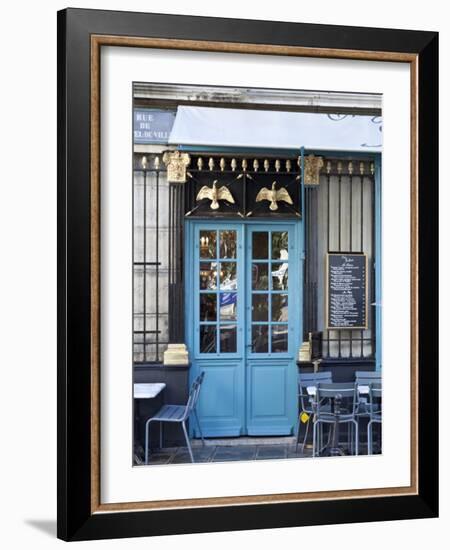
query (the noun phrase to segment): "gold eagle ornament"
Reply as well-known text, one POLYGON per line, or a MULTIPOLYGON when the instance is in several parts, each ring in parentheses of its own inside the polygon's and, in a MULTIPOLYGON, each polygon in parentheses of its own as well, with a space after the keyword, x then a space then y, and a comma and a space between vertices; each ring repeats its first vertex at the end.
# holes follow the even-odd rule
POLYGON ((213 210, 217 210, 220 206, 218 201, 225 200, 230 203, 234 204, 235 202, 233 197, 230 191, 226 186, 221 186, 218 190, 217 185, 218 180, 214 180, 212 187, 203 186, 197 195, 196 200, 197 202, 204 199, 208 199, 211 201, 210 208, 213 210))
POLYGON ((258 193, 256 197, 256 202, 260 202, 264 200, 270 201, 270 205, 269 207, 272 212, 278 210, 278 206, 277 202, 282 201, 292 205, 293 202, 287 190, 283 187, 277 190, 276 187, 276 181, 274 181, 270 190, 265 187, 261 189, 258 193))

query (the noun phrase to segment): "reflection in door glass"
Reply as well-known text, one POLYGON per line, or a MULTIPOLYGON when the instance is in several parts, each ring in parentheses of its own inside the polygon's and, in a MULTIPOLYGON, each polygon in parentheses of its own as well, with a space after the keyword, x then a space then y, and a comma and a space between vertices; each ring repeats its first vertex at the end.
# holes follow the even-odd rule
POLYGON ((276 259, 287 260, 288 258, 288 231, 273 231, 272 234, 272 259, 276 259))
POLYGON ((216 231, 200 231, 199 245, 200 249, 200 258, 216 258, 216 231))
POLYGON ((237 316, 237 292, 231 292, 229 293, 220 293, 220 321, 226 320, 224 321, 236 320, 237 316))
POLYGON ((268 263, 252 263, 252 290, 268 290, 268 263))
POLYGON ((272 334, 271 333, 272 340, 272 352, 275 353, 288 352, 288 324, 275 324, 271 326, 272 334))
POLYGON ((268 294, 253 294, 252 299, 252 321, 259 321, 268 322, 268 294))
POLYGON ((217 315, 216 294, 212 293, 201 293, 200 296, 200 322, 215 322, 217 315))
POLYGON ((217 262, 201 262, 199 276, 200 274, 200 289, 205 290, 209 289, 213 290, 217 288, 217 262))
POLYGON ((268 259, 268 232, 253 232, 252 253, 252 257, 255 259, 268 259))
POLYGON ((236 258, 236 230, 224 230, 220 232, 220 245, 219 243, 220 258, 236 258))
POLYGON ((208 325, 201 325, 200 328, 200 353, 216 353, 217 348, 216 345, 216 327, 208 325))
POLYGON ((272 316, 271 321, 286 322, 288 321, 288 294, 272 294, 272 316))
POLYGON ((236 353, 237 349, 236 342, 236 325, 221 325, 220 330, 220 353, 236 353))
POLYGON ((272 263, 272 290, 288 290, 288 263, 286 262, 284 263, 272 263))
POLYGON ((204 229, 199 232, 198 280, 199 284, 199 323, 198 328, 200 353, 237 353, 238 318, 237 309, 238 301, 245 298, 238 296, 238 290, 243 292, 250 282, 249 296, 242 305, 249 306, 248 322, 251 325, 247 342, 252 354, 287 353, 289 336, 288 295, 288 231, 252 231, 248 262, 243 258, 243 266, 237 264, 241 259, 238 253, 237 230, 218 229, 212 230, 204 229), (244 289, 238 289, 238 269, 244 269, 252 268, 244 289))
POLYGON ((252 325, 252 353, 268 353, 268 325, 252 325))
POLYGON ((220 262, 220 290, 236 290, 237 288, 236 263, 237 262, 220 262))

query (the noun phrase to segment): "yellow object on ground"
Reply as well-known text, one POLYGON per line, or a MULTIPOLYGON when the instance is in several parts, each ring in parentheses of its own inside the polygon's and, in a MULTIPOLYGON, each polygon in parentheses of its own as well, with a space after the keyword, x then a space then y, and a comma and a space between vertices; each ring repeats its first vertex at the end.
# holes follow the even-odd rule
POLYGON ((310 417, 306 412, 304 412, 300 415, 300 419, 302 423, 307 423, 310 417))

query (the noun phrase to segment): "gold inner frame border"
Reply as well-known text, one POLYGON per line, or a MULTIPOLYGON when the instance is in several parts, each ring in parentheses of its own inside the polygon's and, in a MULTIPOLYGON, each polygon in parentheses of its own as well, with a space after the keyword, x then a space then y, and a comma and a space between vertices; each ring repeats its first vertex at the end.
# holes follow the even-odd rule
POLYGON ((90 244, 91 258, 90 274, 91 286, 91 431, 91 513, 101 513, 140 510, 157 510, 181 508, 192 508, 316 501, 414 495, 418 494, 418 324, 418 115, 418 55, 410 53, 320 48, 263 44, 240 43, 106 35, 91 35, 90 74, 90 113, 91 117, 90 140, 91 165, 90 170, 91 197, 90 214, 91 240, 90 244), (411 110, 410 117, 411 139, 410 148, 411 156, 410 215, 411 235, 410 247, 411 259, 410 273, 411 281, 411 313, 410 330, 411 352, 411 412, 410 486, 386 488, 275 494, 136 502, 101 503, 100 496, 101 462, 100 447, 100 224, 100 53, 102 46, 130 47, 269 55, 400 62, 410 64, 410 88, 411 110))

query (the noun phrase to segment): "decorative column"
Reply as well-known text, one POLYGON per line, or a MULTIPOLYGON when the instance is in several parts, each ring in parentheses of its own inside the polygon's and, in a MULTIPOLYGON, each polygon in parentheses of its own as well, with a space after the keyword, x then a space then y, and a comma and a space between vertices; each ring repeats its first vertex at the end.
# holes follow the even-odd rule
POLYGON ((164 354, 164 364, 188 364, 188 352, 184 343, 184 239, 183 235, 184 205, 184 185, 187 179, 187 169, 191 160, 189 154, 177 151, 166 151, 163 155, 163 161, 167 168, 167 178, 169 186, 169 202, 168 206, 169 228, 169 240, 168 244, 169 250, 169 312, 169 345, 167 350, 164 354))

